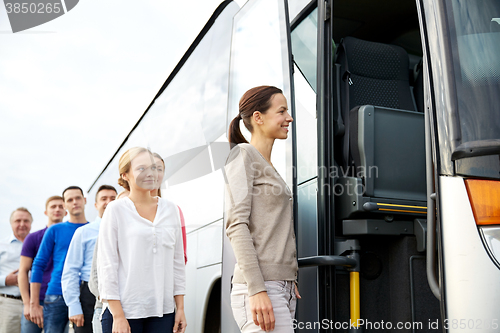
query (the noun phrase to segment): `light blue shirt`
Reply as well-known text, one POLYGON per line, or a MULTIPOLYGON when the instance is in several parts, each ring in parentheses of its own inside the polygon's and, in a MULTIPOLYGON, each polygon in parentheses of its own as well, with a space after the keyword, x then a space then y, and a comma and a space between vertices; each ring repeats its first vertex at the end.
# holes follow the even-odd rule
POLYGON ((89 281, 95 245, 98 236, 101 219, 98 216, 95 221, 76 230, 70 244, 65 261, 61 280, 63 297, 69 311, 69 317, 75 316, 83 313, 80 301, 80 287, 81 281, 89 281))
POLYGON ((0 293, 15 296, 20 296, 20 289, 16 286, 7 286, 5 285, 7 275, 19 268, 20 264, 20 256, 22 248, 23 243, 14 236, 14 233, 8 238, 0 243, 0 293))

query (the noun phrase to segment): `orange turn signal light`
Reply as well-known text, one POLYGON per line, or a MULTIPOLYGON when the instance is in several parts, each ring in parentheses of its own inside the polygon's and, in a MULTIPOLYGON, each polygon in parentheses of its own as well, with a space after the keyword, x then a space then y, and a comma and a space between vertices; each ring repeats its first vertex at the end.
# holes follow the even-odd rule
POLYGON ((465 183, 477 226, 478 225, 485 225, 500 224, 500 181, 472 179, 466 179, 465 183))

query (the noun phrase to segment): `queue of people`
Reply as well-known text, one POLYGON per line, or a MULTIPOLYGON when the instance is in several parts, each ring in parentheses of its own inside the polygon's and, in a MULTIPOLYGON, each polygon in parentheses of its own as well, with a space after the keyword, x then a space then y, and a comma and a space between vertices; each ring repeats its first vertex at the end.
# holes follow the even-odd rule
MULTIPOLYGON (((61 196, 51 196, 46 203, 47 227, 30 234, 33 216, 26 208, 20 207, 11 214, 12 235, 0 245, 0 294, 0 333, 30 332, 62 333, 67 332, 70 321, 75 332, 130 332, 130 327, 120 328, 119 314, 112 310, 100 315, 103 302, 105 308, 124 303, 125 295, 119 296, 120 285, 128 283, 97 276, 97 241, 102 224, 108 226, 116 222, 111 213, 104 215, 107 206, 117 198, 128 198, 128 204, 134 205, 137 190, 143 195, 151 196, 150 200, 156 202, 159 209, 150 206, 149 216, 145 214, 158 234, 158 253, 164 261, 154 266, 165 268, 160 270, 163 275, 163 285, 167 286, 163 297, 156 303, 164 305, 153 317, 145 313, 143 322, 155 321, 158 317, 163 319, 157 328, 140 323, 133 326, 132 332, 184 332, 186 325, 183 309, 184 281, 184 266, 187 260, 184 223, 181 210, 170 201, 160 198, 160 188, 154 188, 158 178, 155 164, 150 161, 143 170, 145 179, 141 180, 141 184, 147 184, 147 189, 138 190, 132 174, 119 182, 126 189, 118 197, 115 187, 103 184, 96 193, 95 207, 99 216, 90 224, 85 217, 86 200, 80 187, 73 186, 66 188, 61 196), (117 293, 101 298, 97 287, 92 293, 89 287, 89 280, 96 285, 98 280, 102 282, 104 292, 109 284, 116 286, 117 293), (164 245, 167 240, 175 249, 175 268, 169 275, 168 266, 173 267, 173 251, 164 245), (171 273, 176 273, 175 290, 171 288, 172 284, 171 273), (106 325, 110 319, 117 318, 115 324, 106 325), (165 217, 165 205, 171 209, 165 217), (175 291, 175 315, 173 305, 175 291), (68 221, 62 222, 68 214, 68 221), (133 183, 132 188, 127 185, 133 183)), ((126 309, 140 309, 156 297, 157 287, 162 285, 161 280, 157 286, 142 282, 144 295, 150 298, 139 299, 126 309)), ((134 253, 140 253, 143 247, 138 243, 130 244, 130 235, 119 243, 134 253)), ((141 259, 129 263, 133 271, 143 263, 141 259)), ((133 215, 141 217, 143 210, 140 201, 133 215)), ((125 227, 129 211, 125 211, 120 221, 125 227)), ((106 250, 100 250, 102 257, 107 258, 108 247, 102 246, 106 250)), ((137 321, 133 313, 126 319, 133 323, 137 321)), ((128 162, 128 169, 134 163, 135 155, 128 162)), ((149 153, 141 156, 136 160, 142 162, 149 153)), ((101 240, 110 237, 104 231, 101 240)), ((143 268, 145 272, 152 270, 150 266, 143 268)), ((116 214, 122 209, 112 209, 116 214)), ((116 267, 118 273, 122 268, 116 267)), ((119 248, 115 248, 115 256, 119 248)))
MULTIPOLYGON (((165 332, 184 333, 187 325, 184 311, 186 248, 185 226, 182 211, 171 201, 161 197, 160 185, 166 165, 161 156, 146 148, 136 147, 126 151, 119 160, 119 185, 126 190, 118 195, 114 187, 105 184, 97 190, 95 204, 98 214, 97 220, 89 224, 85 216, 86 199, 80 187, 72 186, 63 191, 62 197, 54 196, 47 200, 45 213, 49 220, 46 228, 29 235, 33 218, 26 208, 18 208, 11 215, 12 236, 0 245, 0 333, 31 332, 63 333, 69 320, 77 332, 133 332, 165 332), (68 213, 68 222, 61 222, 68 213)), ((291 333, 297 298, 301 298, 297 288, 297 261, 293 223, 292 193, 271 162, 271 153, 275 139, 286 139, 292 118, 288 112, 287 101, 280 89, 270 86, 260 86, 248 90, 240 100, 238 116, 231 122, 228 138, 233 145, 224 169, 226 185, 225 210, 226 233, 230 239, 237 261, 232 282, 231 303, 235 320, 242 332, 270 332, 291 333), (240 120, 253 136, 248 143, 240 130, 240 120)))

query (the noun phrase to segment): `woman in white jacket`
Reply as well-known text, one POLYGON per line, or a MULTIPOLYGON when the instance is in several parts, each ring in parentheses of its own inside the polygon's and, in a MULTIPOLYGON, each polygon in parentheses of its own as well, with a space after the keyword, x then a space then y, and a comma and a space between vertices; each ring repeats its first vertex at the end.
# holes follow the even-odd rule
POLYGON ((184 311, 185 270, 180 218, 177 206, 169 200, 151 196, 150 191, 158 186, 158 177, 154 157, 148 149, 139 147, 128 149, 121 157, 119 163, 119 184, 130 192, 129 197, 109 203, 102 219, 99 238, 99 250, 97 259, 99 290, 103 306, 102 322, 103 333, 167 332, 182 333, 186 326, 184 311))

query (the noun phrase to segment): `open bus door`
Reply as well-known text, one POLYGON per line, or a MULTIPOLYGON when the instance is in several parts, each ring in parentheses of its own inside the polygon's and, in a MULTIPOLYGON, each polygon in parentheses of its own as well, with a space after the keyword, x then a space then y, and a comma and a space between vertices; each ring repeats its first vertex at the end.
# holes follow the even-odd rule
MULTIPOLYGON (((436 250, 435 243, 427 245, 427 189, 432 190, 426 182, 426 154, 425 135, 425 113, 423 109, 422 92, 427 86, 423 84, 422 54, 410 46, 423 43, 419 32, 417 4, 411 1, 401 1, 396 4, 360 1, 355 9, 349 1, 317 1, 317 69, 316 74, 318 155, 317 194, 318 262, 322 257, 355 259, 355 267, 326 266, 318 268, 319 298, 318 321, 325 319, 331 322, 308 330, 312 332, 326 332, 330 330, 351 331, 357 327, 364 332, 387 331, 410 332, 430 332, 441 328, 440 320, 441 316, 440 303, 428 286, 425 249, 434 254, 436 250)), ((299 218, 303 209, 298 198, 299 218)))
MULTIPOLYGON (((318 15, 318 132, 318 146, 323 145, 326 150, 318 149, 318 167, 322 157, 328 162, 328 152, 333 151, 333 165, 344 169, 335 179, 336 191, 331 212, 325 199, 324 212, 318 202, 318 216, 325 212, 333 214, 335 244, 346 237, 359 240, 361 280, 360 291, 362 328, 367 332, 381 330, 392 331, 497 332, 500 328, 497 308, 500 297, 500 289, 494 287, 500 278, 499 250, 500 199, 500 130, 499 75, 500 5, 499 1, 434 0, 382 2, 358 1, 359 9, 352 7, 351 1, 337 0, 332 3, 318 1, 318 13, 324 4, 331 5, 331 15, 318 15), (336 49, 333 72, 328 74, 328 51, 336 49), (327 33, 329 19, 333 20, 333 45, 327 33), (422 45, 421 54, 411 49, 415 41, 422 45), (321 117, 332 117, 321 126, 321 117), (370 174, 370 166, 376 166, 376 174, 370 174), (357 185, 364 190, 356 194, 357 185)), ((340 324, 350 318, 344 309, 349 297, 346 289, 347 277, 341 270, 336 270, 334 320, 340 324)))

